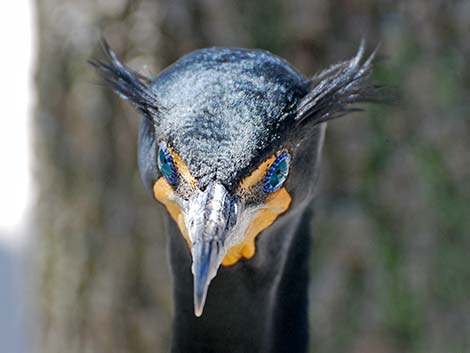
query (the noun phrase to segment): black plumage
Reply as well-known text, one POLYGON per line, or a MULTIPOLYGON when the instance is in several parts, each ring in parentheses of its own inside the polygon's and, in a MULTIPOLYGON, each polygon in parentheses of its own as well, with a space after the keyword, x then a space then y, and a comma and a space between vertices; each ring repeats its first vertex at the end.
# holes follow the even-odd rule
MULTIPOLYGON (((194 189, 176 185, 174 192, 186 218, 193 211, 188 209, 196 193, 217 200, 212 190, 222 190, 223 197, 241 209, 234 211, 228 206, 220 206, 219 219, 239 225, 249 212, 262 209, 269 196, 257 189, 248 196, 240 193, 240 183, 268 158, 282 150, 289 151, 291 159, 289 176, 284 185, 292 199, 288 209, 256 238, 256 253, 251 259, 242 259, 233 265, 217 269, 226 250, 224 241, 228 241, 236 226, 229 225, 214 239, 209 232, 207 254, 194 253, 202 240, 193 239, 192 255, 176 224, 169 218, 170 258, 174 281, 175 316, 171 352, 306 352, 308 340, 307 297, 308 279, 308 260, 310 245, 310 205, 319 171, 320 153, 327 121, 356 109, 355 103, 374 101, 381 99, 380 87, 370 83, 370 76, 374 54, 365 59, 363 44, 354 58, 334 66, 310 79, 306 79, 285 61, 265 51, 244 49, 214 48, 200 50, 186 55, 153 79, 146 79, 124 66, 106 44, 107 61, 93 61, 94 65, 116 92, 143 113, 139 147, 139 166, 145 186, 151 191, 162 175, 157 166, 157 152, 162 141, 179 154, 196 181, 194 189), (204 266, 214 267, 217 274, 211 285, 203 316, 194 317, 191 264, 198 256, 203 256, 204 266)), ((206 291, 212 277, 204 281, 206 291)))

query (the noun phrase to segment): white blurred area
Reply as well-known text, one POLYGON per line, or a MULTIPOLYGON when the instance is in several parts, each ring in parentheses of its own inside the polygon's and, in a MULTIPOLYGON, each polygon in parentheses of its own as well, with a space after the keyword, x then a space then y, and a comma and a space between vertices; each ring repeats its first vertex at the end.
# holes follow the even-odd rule
POLYGON ((35 43, 34 30, 34 6, 30 0, 4 2, 0 14, 0 42, 2 48, 0 58, 1 75, 0 94, 2 105, 0 121, 0 160, 1 164, 0 183, 0 353, 29 353, 28 344, 29 340, 27 332, 27 309, 25 274, 23 266, 26 241, 29 233, 30 209, 34 195, 31 173, 31 114, 34 99, 33 88, 33 72, 35 43))
POLYGON ((19 247, 24 243, 26 234, 22 230, 31 200, 30 151, 30 115, 32 99, 32 80, 33 23, 31 2, 27 0, 8 2, 7 8, 0 12, 0 31, 2 50, 0 58, 2 82, 0 86, 0 95, 2 102, 2 111, 0 121, 0 156, 1 166, 0 189, 0 246, 19 247))

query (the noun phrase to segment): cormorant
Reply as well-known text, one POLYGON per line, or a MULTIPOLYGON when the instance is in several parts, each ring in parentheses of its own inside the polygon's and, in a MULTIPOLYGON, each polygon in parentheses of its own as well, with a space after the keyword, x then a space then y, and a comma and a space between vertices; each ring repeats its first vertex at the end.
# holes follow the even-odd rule
POLYGON ((311 230, 309 206, 312 200, 319 170, 320 157, 327 121, 357 109, 354 104, 376 100, 379 95, 377 87, 369 82, 374 54, 365 58, 363 42, 354 58, 335 65, 307 80, 286 61, 266 51, 234 48, 213 48, 198 50, 183 57, 154 78, 150 79, 136 73, 120 62, 114 52, 104 43, 107 60, 92 62, 110 86, 142 114, 138 156, 140 172, 145 186, 167 210, 171 269, 174 277, 174 303, 175 311, 171 352, 194 353, 306 352, 308 343, 307 293, 311 230))

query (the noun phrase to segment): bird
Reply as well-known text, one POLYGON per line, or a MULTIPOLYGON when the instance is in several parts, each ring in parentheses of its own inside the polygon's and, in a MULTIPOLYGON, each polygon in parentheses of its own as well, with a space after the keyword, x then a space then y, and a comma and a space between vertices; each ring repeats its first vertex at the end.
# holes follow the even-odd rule
POLYGON ((320 170, 321 154, 327 123, 331 120, 360 109, 357 104, 381 101, 381 88, 370 79, 377 50, 366 56, 364 40, 354 56, 307 78, 285 60, 267 51, 256 49, 215 47, 196 50, 182 57, 155 77, 146 77, 122 63, 107 42, 103 40, 104 58, 90 61, 107 84, 138 111, 142 117, 139 135, 138 164, 144 186, 166 214, 170 264, 173 281, 174 314, 170 352, 195 352, 256 353, 307 352, 309 343, 308 306, 309 259, 311 245, 311 206, 320 170))

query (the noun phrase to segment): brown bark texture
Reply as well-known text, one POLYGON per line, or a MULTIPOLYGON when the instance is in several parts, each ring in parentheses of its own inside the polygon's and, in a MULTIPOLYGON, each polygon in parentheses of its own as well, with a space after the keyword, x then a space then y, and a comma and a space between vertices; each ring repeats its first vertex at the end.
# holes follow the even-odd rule
POLYGON ((397 87, 402 99, 392 108, 378 107, 329 123, 321 177, 315 209, 310 306, 312 352, 428 352, 468 352, 470 348, 470 269, 468 257, 470 246, 470 109, 468 104, 470 95, 470 7, 468 1, 345 1, 296 0, 290 1, 135 0, 44 0, 37 1, 38 55, 36 75, 37 103, 34 116, 35 178, 39 191, 36 209, 36 235, 32 250, 37 289, 36 298, 37 316, 35 349, 45 353, 151 353, 168 351, 172 310, 171 289, 161 208, 145 192, 138 173, 136 161, 137 135, 140 117, 101 83, 86 60, 100 56, 99 38, 104 35, 124 62, 144 75, 155 75, 183 54, 208 45, 264 48, 287 59, 307 75, 354 54, 362 37, 366 38, 370 52, 380 42, 379 55, 386 59, 377 64, 375 79, 397 87))

